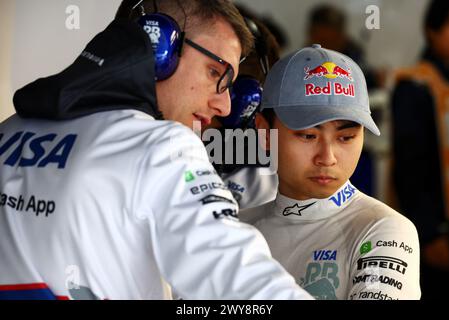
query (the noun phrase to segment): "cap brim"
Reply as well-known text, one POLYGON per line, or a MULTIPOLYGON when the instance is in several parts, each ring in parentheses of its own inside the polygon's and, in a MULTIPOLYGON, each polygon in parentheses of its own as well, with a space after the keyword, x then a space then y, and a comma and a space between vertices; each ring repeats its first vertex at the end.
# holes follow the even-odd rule
POLYGON ((369 113, 360 109, 359 107, 349 106, 281 106, 274 108, 275 113, 284 125, 293 130, 300 130, 310 128, 329 121, 338 120, 346 120, 353 121, 360 124, 365 127, 377 136, 380 136, 380 132, 369 113))

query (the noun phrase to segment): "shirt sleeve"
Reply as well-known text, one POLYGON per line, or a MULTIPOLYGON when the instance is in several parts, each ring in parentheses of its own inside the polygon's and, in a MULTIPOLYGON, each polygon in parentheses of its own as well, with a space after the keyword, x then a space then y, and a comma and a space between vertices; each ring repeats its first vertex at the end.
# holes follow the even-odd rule
POLYGON ((418 237, 415 226, 403 216, 388 216, 381 219, 372 225, 355 248, 352 257, 350 271, 350 285, 347 298, 353 300, 386 300, 419 299, 421 295, 419 280, 419 261, 420 253, 418 237))
POLYGON ((156 261, 162 275, 178 295, 186 299, 311 299, 310 295, 296 285, 294 279, 271 256, 267 243, 261 234, 252 226, 239 222, 237 214, 238 207, 229 190, 214 170, 208 159, 205 149, 199 138, 186 128, 175 125, 165 132, 158 133, 158 143, 148 151, 149 155, 142 164, 142 172, 138 189, 138 219, 148 219, 151 230, 151 238, 156 261))

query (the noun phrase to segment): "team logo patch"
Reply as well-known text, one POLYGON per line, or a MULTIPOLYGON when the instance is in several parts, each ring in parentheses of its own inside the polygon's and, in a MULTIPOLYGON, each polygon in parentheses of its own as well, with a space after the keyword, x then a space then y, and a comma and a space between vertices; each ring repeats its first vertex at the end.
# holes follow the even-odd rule
MULTIPOLYGON (((342 95, 348 97, 355 97, 355 88, 353 83, 350 83, 346 85, 337 81, 334 82, 328 81, 322 86, 311 83, 305 84, 305 96, 334 95, 342 95)), ((326 62, 322 64, 313 68, 307 67, 304 68, 305 75, 304 80, 308 80, 314 77, 324 77, 328 79, 336 79, 343 78, 348 80, 353 81, 350 68, 345 69, 339 66, 332 62, 326 62)))
POLYGON ((152 44, 155 45, 159 44, 161 35, 161 30, 158 21, 151 20, 147 19, 145 19, 143 23, 144 23, 143 28, 144 30, 148 35, 152 44))
POLYGON ((311 70, 309 66, 304 69, 306 76, 305 74, 304 80, 307 80, 313 77, 325 77, 329 79, 334 79, 339 77, 349 79, 347 80, 353 81, 350 68, 346 69, 339 66, 332 62, 326 62, 312 69, 311 70))

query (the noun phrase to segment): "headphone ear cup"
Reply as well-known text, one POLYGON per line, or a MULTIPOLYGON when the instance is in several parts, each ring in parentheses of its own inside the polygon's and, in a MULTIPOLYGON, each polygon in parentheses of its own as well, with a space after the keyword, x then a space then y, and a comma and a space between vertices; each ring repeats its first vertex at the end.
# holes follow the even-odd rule
POLYGON ((158 81, 166 79, 174 73, 178 65, 183 40, 181 31, 176 21, 169 16, 161 13, 156 13, 152 14, 147 14, 143 16, 138 20, 138 24, 141 25, 145 32, 147 33, 152 44, 155 63, 155 74, 158 81))
POLYGON ((251 123, 262 100, 262 87, 256 79, 248 76, 238 76, 232 87, 231 94, 231 111, 230 115, 219 119, 225 128, 239 128, 246 129, 246 126, 251 123))

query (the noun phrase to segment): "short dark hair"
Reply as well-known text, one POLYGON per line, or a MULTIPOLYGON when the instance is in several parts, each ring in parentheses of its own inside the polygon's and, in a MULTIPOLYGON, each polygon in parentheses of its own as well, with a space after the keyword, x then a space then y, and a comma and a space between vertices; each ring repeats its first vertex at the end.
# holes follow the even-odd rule
MULTIPOLYGON (((239 40, 242 48, 242 55, 245 56, 250 52, 254 44, 253 36, 247 27, 242 17, 232 2, 228 0, 166 0, 162 1, 150 0, 143 0, 142 5, 147 13, 154 12, 154 1, 158 8, 158 12, 164 13, 175 19, 182 29, 185 26, 186 35, 198 33, 202 31, 209 31, 212 25, 216 19, 221 17, 230 24, 239 40)), ((138 0, 123 0, 116 14, 116 19, 127 19, 134 20, 138 18, 140 14, 140 9, 131 10, 138 2, 138 0)))
POLYGON ((243 5, 235 5, 244 18, 247 19, 247 24, 252 22, 255 26, 249 28, 253 35, 255 40, 255 46, 248 56, 246 57, 245 61, 241 63, 239 74, 244 75, 251 76, 257 79, 262 84, 264 83, 266 76, 263 72, 260 60, 261 59, 265 60, 266 55, 268 65, 266 67, 269 69, 280 59, 280 48, 275 37, 259 18, 256 14, 243 5))
POLYGON ((424 26, 425 30, 429 29, 433 31, 438 31, 442 28, 444 24, 448 22, 449 16, 449 1, 445 0, 434 0, 429 3, 427 10, 424 21, 424 26))
POLYGON ((262 23, 266 26, 271 33, 272 33, 280 47, 281 50, 285 48, 289 45, 289 41, 288 36, 285 31, 273 18, 268 16, 265 16, 261 18, 262 23))
POLYGON ((337 29, 343 31, 346 25, 346 17, 343 11, 331 5, 325 4, 315 7, 311 12, 309 18, 309 28, 316 26, 325 26, 337 29))

